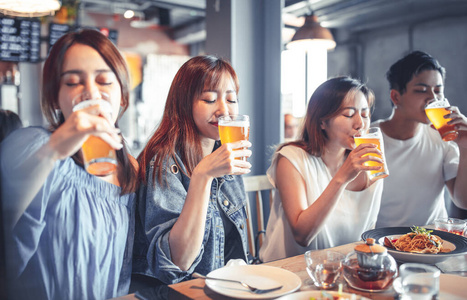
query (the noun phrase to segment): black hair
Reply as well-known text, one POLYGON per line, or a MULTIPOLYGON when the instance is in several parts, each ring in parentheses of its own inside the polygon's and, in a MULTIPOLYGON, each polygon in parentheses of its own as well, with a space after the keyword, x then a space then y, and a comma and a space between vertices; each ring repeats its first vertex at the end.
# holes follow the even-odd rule
POLYGON ((445 68, 441 66, 437 60, 430 55, 424 52, 420 51, 413 51, 392 65, 386 74, 386 77, 389 82, 390 89, 394 89, 398 91, 402 94, 406 91, 407 84, 413 77, 426 70, 433 70, 438 71, 441 75, 444 82, 446 73, 445 68))

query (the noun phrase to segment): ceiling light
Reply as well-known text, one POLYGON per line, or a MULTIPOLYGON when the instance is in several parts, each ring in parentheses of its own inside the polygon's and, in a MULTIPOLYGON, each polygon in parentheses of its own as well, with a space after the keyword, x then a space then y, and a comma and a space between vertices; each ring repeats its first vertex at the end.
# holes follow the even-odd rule
POLYGON ((133 17, 135 14, 133 10, 126 10, 123 15, 125 17, 123 18, 129 19, 133 18, 133 17))
POLYGON ((303 49, 307 49, 316 45, 320 45, 324 47, 328 50, 333 50, 336 46, 336 42, 335 42, 331 32, 326 28, 325 28, 320 25, 316 16, 312 14, 313 15, 306 16, 304 25, 298 29, 293 37, 291 42, 288 43, 287 48, 290 49, 295 49, 299 48, 303 49))
POLYGON ((60 9, 61 5, 60 0, 39 0, 41 1, 33 0, 0 0, 0 13, 8 16, 19 17, 39 17, 49 15, 53 15, 56 11, 60 9))

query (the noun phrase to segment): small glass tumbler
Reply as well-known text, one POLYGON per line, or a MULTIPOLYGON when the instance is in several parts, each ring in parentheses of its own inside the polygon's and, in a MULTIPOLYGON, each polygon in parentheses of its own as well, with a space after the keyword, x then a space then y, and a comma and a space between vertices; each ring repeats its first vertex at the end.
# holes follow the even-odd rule
POLYGON ((401 279, 402 291, 402 300, 431 300, 439 294, 439 284, 440 270, 434 266, 417 263, 405 263, 400 266, 399 270, 401 279))
POLYGON ((345 255, 341 253, 333 251, 320 251, 317 250, 313 251, 308 251, 304 254, 307 267, 306 268, 307 272, 312 280, 314 285, 319 288, 326 289, 330 289, 335 287, 336 283, 342 272, 342 263, 345 257, 345 255))
MULTIPOLYGON (((88 173, 97 176, 106 176, 115 172, 117 168, 117 162, 116 151, 109 145, 99 137, 91 136, 83 143, 82 148, 84 166, 88 173)), ((92 95, 88 93, 82 93, 73 99, 73 111, 77 111, 91 106, 98 105, 104 112, 110 116, 112 115, 112 108, 108 94, 101 92, 97 95, 92 95)))
POLYGON ((467 221, 459 219, 453 218, 440 218, 442 219, 437 219, 434 221, 435 227, 435 229, 452 233, 459 235, 463 235, 467 225, 467 221))

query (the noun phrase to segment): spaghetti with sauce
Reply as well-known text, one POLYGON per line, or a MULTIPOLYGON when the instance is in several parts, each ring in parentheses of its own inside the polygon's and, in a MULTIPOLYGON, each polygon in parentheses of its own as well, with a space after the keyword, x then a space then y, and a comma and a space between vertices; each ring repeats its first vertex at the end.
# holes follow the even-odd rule
POLYGON ((441 238, 435 235, 431 235, 432 230, 427 230, 423 228, 415 226, 411 228, 412 232, 403 235, 398 239, 393 242, 389 241, 389 245, 385 246, 391 246, 397 250, 406 252, 436 254, 442 252, 451 252, 447 249, 443 249, 443 242, 441 238))

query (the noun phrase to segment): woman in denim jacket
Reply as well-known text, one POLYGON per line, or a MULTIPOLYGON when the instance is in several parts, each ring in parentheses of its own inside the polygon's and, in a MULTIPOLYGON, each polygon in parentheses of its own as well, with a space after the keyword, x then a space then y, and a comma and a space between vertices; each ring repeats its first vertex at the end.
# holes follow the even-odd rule
POLYGON ((134 263, 133 273, 149 276, 167 284, 175 283, 189 278, 194 271, 204 274, 221 267, 230 259, 246 259, 246 197, 241 176, 250 172, 251 163, 234 158, 251 155, 251 143, 245 140, 220 146, 217 120, 220 116, 238 113, 238 79, 234 70, 226 61, 210 56, 198 56, 187 61, 180 69, 174 79, 169 92, 163 117, 160 125, 138 158, 142 183, 139 191, 134 263))

